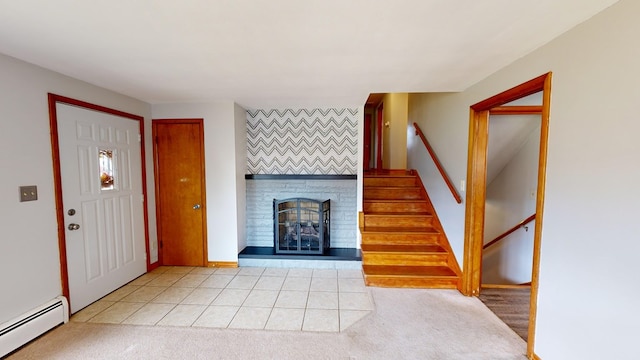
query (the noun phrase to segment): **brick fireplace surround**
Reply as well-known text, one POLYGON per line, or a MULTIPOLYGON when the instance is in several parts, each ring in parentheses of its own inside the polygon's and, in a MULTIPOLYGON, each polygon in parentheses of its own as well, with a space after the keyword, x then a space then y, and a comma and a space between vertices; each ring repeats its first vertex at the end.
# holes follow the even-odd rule
POLYGON ((269 266, 276 266, 280 263, 284 263, 288 266, 309 267, 313 266, 333 268, 350 268, 360 266, 360 253, 357 245, 357 230, 356 177, 351 175, 341 176, 287 175, 273 176, 247 175, 246 186, 246 223, 247 247, 239 254, 239 264, 247 266, 249 261, 253 266, 263 266, 267 260, 269 266), (331 199, 331 250, 324 255, 276 255, 274 250, 273 199, 283 199, 297 197, 321 200, 331 199))

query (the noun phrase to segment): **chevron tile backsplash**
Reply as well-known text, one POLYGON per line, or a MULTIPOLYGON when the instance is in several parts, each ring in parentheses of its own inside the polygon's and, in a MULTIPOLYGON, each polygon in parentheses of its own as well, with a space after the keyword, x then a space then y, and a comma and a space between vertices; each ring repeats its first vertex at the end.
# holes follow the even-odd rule
POLYGON ((357 174, 357 138, 358 109, 305 109, 265 110, 247 110, 247 170, 249 174, 311 174, 316 175, 357 174))

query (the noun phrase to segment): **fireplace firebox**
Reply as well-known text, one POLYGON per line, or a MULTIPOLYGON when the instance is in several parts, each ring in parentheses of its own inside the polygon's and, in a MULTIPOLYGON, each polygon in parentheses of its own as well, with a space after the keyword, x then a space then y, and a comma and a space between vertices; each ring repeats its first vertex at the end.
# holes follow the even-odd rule
POLYGON ((330 247, 330 200, 322 201, 304 198, 292 198, 280 200, 273 199, 274 213, 274 247, 277 254, 311 254, 315 255, 322 254, 330 247))

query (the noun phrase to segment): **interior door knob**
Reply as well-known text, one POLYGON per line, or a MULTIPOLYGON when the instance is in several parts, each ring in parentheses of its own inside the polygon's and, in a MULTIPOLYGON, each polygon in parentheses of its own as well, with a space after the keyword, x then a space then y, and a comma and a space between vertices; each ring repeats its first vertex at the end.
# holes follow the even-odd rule
POLYGON ((193 204, 193 209, 196 210, 200 209, 201 207, 201 205, 199 204, 195 204, 194 206, 193 204))
POLYGON ((68 225, 68 229, 72 231, 77 230, 80 228, 80 225, 75 223, 72 223, 68 225))

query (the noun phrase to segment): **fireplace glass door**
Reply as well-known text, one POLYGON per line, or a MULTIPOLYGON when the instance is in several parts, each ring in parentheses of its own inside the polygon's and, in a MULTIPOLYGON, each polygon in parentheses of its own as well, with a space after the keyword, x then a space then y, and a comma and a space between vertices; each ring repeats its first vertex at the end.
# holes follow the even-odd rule
POLYGON ((329 230, 330 200, 322 202, 316 200, 301 198, 293 198, 295 199, 274 200, 274 208, 275 252, 281 254, 323 254, 325 250, 329 248, 329 230))

